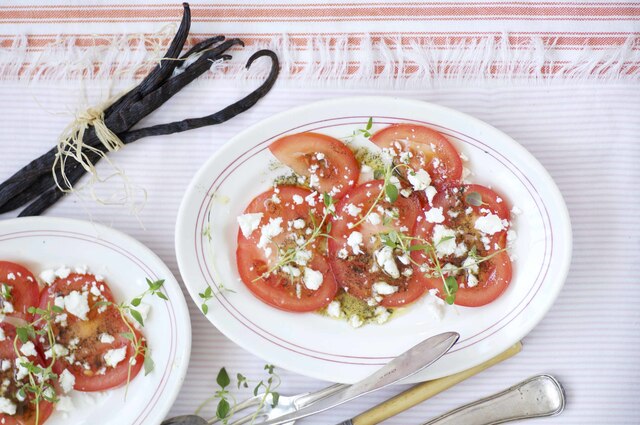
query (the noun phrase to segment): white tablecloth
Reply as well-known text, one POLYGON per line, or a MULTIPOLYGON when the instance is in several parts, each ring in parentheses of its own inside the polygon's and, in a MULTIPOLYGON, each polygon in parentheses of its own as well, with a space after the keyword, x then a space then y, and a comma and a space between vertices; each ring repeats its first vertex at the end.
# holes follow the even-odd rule
MULTIPOLYGON (((640 181, 640 90, 633 37, 638 27, 638 3, 619 4, 612 13, 601 12, 601 21, 566 18, 577 11, 566 9, 553 21, 548 14, 536 16, 561 33, 560 17, 573 25, 564 37, 592 37, 590 54, 574 45, 574 49, 545 52, 547 60, 562 54, 568 62, 582 55, 590 62, 604 54, 626 54, 616 72, 603 68, 600 76, 574 70, 577 79, 542 77, 522 80, 523 72, 492 78, 490 73, 475 79, 461 72, 458 81, 444 81, 444 75, 389 76, 382 72, 339 79, 330 77, 345 71, 337 66, 320 84, 310 82, 312 75, 287 70, 272 92, 252 110, 222 125, 171 136, 140 140, 112 156, 133 182, 148 190, 148 201, 138 220, 121 207, 103 207, 69 197, 48 211, 47 215, 96 220, 132 235, 154 250, 179 278, 173 241, 176 213, 186 186, 201 164, 235 133, 277 112, 313 101, 340 96, 380 94, 420 99, 448 106, 475 116, 499 128, 529 149, 555 179, 568 205, 574 232, 574 253, 569 278, 556 303, 542 322, 524 340, 524 349, 519 355, 386 422, 390 424, 417 424, 447 410, 509 386, 535 373, 552 373, 566 386, 568 408, 561 416, 543 421, 561 424, 640 423, 640 288, 639 283, 640 223, 638 185, 640 181), (607 40, 603 48, 593 47, 598 34, 607 40)), ((131 16, 125 30, 123 24, 92 23, 89 27, 49 24, 35 20, 22 22, 0 5, 0 33, 5 34, 0 61, 4 75, 0 85, 0 179, 4 179, 29 160, 49 148, 68 121, 84 88, 95 98, 106 81, 99 76, 83 80, 72 78, 73 68, 63 72, 48 55, 39 58, 50 67, 46 78, 39 82, 21 80, 8 63, 35 62, 35 46, 20 57, 11 46, 17 34, 38 33, 52 34, 133 31, 154 32, 175 18, 139 19, 131 16)), ((191 361, 186 382, 170 414, 190 413, 211 393, 219 367, 254 377, 262 376, 263 361, 239 348, 209 324, 185 292, 191 313, 193 340, 191 361)), ((211 77, 195 83, 152 116, 148 122, 164 122, 219 109, 247 91, 247 83, 211 77)), ((341 421, 390 397, 401 389, 392 387, 301 423, 323 424, 341 421)), ((246 23, 241 19, 219 19, 212 15, 194 24, 198 32, 267 32, 266 23, 246 23), (206 22, 215 22, 215 27, 203 30, 206 22)), ((523 12, 515 18, 500 19, 495 10, 482 21, 473 23, 473 31, 516 31, 519 18, 528 32, 536 32, 523 12)), ((281 370, 283 395, 321 388, 327 384, 281 370)), ((462 32, 465 21, 459 14, 446 20, 433 18, 438 32, 462 32)), ((322 31, 342 32, 350 29, 345 21, 323 19, 322 31)), ((319 29, 317 21, 282 27, 291 32, 319 29)), ((398 23, 384 21, 379 28, 398 30, 398 23)), ((410 20, 404 32, 415 31, 420 24, 410 20)), ((161 6, 172 17, 179 13, 174 6, 161 6)), ((527 47, 528 64, 538 56, 527 47)), ((384 50, 373 49, 371 53, 385 58, 384 50)), ((22 70, 32 81, 38 74, 22 70)), ((280 20, 294 19, 282 11, 280 20)), ((297 54, 304 56, 304 43, 297 54)), ((429 59, 422 65, 433 66, 429 59)))

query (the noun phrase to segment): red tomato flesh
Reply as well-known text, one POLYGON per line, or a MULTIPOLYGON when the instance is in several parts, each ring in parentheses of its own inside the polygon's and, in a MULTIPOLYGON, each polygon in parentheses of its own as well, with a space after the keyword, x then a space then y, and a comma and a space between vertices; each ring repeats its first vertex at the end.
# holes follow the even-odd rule
MULTIPOLYGON (((505 200, 492 190, 480 185, 465 185, 450 191, 438 193, 433 201, 433 208, 442 208, 445 219, 440 225, 453 229, 458 229, 454 240, 457 245, 464 244, 466 251, 460 255, 452 254, 439 256, 440 267, 444 267, 448 264, 460 269, 468 256, 470 250, 474 249, 478 258, 488 258, 478 263, 477 283, 474 287, 469 285, 469 275, 465 269, 453 274, 445 271, 444 276, 455 276, 459 287, 455 296, 455 305, 474 307, 485 305, 493 301, 505 291, 511 281, 512 271, 509 255, 503 250, 506 245, 506 235, 508 227, 492 235, 484 234, 475 228, 476 220, 488 214, 495 214, 502 220, 510 220, 509 207, 505 200), (476 204, 481 201, 482 205, 471 205, 470 201, 476 204)), ((435 245, 439 243, 434 238, 435 224, 424 221, 416 229, 416 237, 435 245)), ((411 256, 417 263, 423 265, 429 269, 426 274, 433 274, 435 265, 432 256, 420 251, 414 251, 411 256)), ((437 289, 440 297, 446 300, 446 292, 442 278, 437 276, 431 277, 425 276, 425 283, 429 289, 437 289)))
MULTIPOLYGON (((16 338, 16 332, 15 327, 11 324, 4 322, 0 324, 0 326, 5 336, 4 340, 0 341, 0 359, 9 361, 11 365, 7 370, 0 370, 0 382, 8 382, 8 385, 3 385, 0 391, 0 396, 8 399, 16 405, 16 412, 13 416, 5 413, 0 413, 0 423, 7 425, 36 425, 36 406, 33 400, 33 393, 26 392, 27 398, 23 401, 19 401, 16 396, 20 388, 29 382, 26 375, 17 381, 18 369, 15 363, 17 357, 14 347, 14 341, 16 338)), ((38 403, 38 424, 43 424, 51 414, 53 410, 53 404, 43 400, 38 403)), ((39 354, 35 356, 26 356, 27 360, 32 363, 39 366, 44 366, 44 361, 39 354)), ((23 344, 17 339, 17 345, 19 351, 23 344)), ((50 383, 55 387, 55 382, 50 383)))
MULTIPOLYGON (((409 152, 408 165, 414 170, 425 169, 431 177, 433 186, 439 190, 457 185, 462 177, 462 162, 456 148, 440 133, 428 127, 411 124, 394 124, 378 131, 369 139, 381 148, 392 149, 398 155, 402 152, 409 152)), ((404 176, 408 172, 403 166, 399 170, 404 176)))
MULTIPOLYGON (((58 316, 65 314, 67 319, 51 324, 56 338, 56 342, 69 350, 69 355, 58 357, 53 367, 54 371, 59 374, 66 369, 75 376, 74 389, 81 391, 100 391, 125 385, 128 378, 132 380, 139 372, 143 364, 144 355, 137 355, 129 373, 130 360, 136 353, 131 341, 121 335, 132 331, 120 314, 119 310, 112 305, 94 305, 98 302, 113 302, 113 296, 106 282, 97 280, 94 275, 72 273, 66 278, 60 278, 42 291, 39 308, 44 309, 55 304, 56 297, 63 297, 75 291, 83 296, 87 294, 89 310, 84 321, 66 310, 62 313, 54 313, 58 316), (126 347, 125 358, 114 366, 107 365, 104 355, 110 350, 116 350, 126 347), (103 334, 113 337, 113 341, 106 343, 100 341, 103 334)), ((46 340, 40 346, 44 353, 51 348, 46 340)), ((143 336, 131 325, 137 338, 144 340, 143 336)))
POLYGON ((394 294, 384 295, 378 304, 385 307, 394 307, 407 305, 418 298, 424 293, 425 287, 422 283, 422 277, 414 273, 410 264, 406 265, 395 259, 398 253, 394 253, 394 260, 399 272, 404 274, 394 277, 383 271, 374 258, 376 251, 384 248, 379 235, 393 230, 407 234, 412 232, 420 209, 418 200, 413 196, 406 198, 399 196, 395 202, 391 203, 383 196, 369 216, 369 220, 365 220, 358 224, 371 208, 383 188, 383 181, 377 180, 360 185, 350 191, 336 206, 337 218, 333 219, 329 242, 329 258, 334 275, 339 284, 351 295, 364 300, 374 298, 373 283, 384 282, 399 289, 394 294), (362 246, 358 248, 359 254, 347 243, 349 237, 354 231, 362 234, 362 246), (395 218, 389 218, 386 224, 384 219, 385 211, 396 211, 395 218), (372 221, 372 215, 377 218, 372 221))
POLYGON ((330 193, 335 199, 339 199, 351 188, 357 183, 359 175, 359 165, 352 151, 339 140, 326 135, 310 132, 305 132, 282 137, 271 144, 268 148, 278 160, 293 169, 296 173, 309 179, 310 187, 324 193, 330 193), (313 174, 317 177, 317 181, 311 179, 313 174))
POLYGON ((8 300, 4 296, 4 291, 0 291, 0 312, 6 316, 22 318, 27 321, 31 321, 32 315, 27 310, 30 306, 34 306, 38 304, 39 296, 39 287, 37 281, 29 270, 18 264, 6 261, 0 261, 0 283, 4 284, 8 286, 8 300))
POLYGON ((239 274, 246 287, 260 300, 279 309, 292 312, 306 312, 321 309, 332 301, 337 291, 337 285, 325 258, 326 244, 323 237, 318 237, 303 250, 309 257, 306 265, 292 262, 287 263, 287 267, 292 267, 292 273, 286 273, 280 269, 274 270, 275 266, 281 261, 283 252, 301 245, 296 243, 296 238, 300 241, 309 240, 310 236, 306 230, 313 228, 313 220, 318 226, 322 218, 322 197, 315 195, 309 190, 293 186, 282 186, 269 190, 259 195, 249 204, 244 213, 249 214, 261 213, 260 226, 270 223, 280 223, 281 232, 271 238, 271 242, 265 241, 265 246, 260 246, 261 228, 255 229, 247 239, 240 229, 238 232, 236 257, 239 274), (306 267, 323 275, 322 283, 317 290, 308 289, 302 281, 306 267), (299 276, 293 276, 293 268, 299 272, 299 276), (312 198, 313 205, 308 204, 312 198))

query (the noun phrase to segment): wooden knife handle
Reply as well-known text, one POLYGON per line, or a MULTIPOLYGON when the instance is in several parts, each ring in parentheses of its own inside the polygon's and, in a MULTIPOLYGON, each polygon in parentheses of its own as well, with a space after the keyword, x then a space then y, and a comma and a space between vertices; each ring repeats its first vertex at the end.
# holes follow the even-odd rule
POLYGON ((523 346, 520 341, 507 350, 483 363, 470 369, 449 376, 418 384, 390 399, 364 412, 352 419, 353 425, 375 425, 416 405, 453 386, 468 378, 481 372, 488 368, 509 358, 520 352, 523 346))

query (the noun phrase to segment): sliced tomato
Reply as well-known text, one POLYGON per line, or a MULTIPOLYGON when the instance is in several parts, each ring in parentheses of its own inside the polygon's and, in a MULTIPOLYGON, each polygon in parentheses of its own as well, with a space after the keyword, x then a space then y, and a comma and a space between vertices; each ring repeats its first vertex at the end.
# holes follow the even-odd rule
MULTIPOLYGON (((459 184, 462 174, 462 162, 456 148, 440 133, 430 128, 424 126, 411 124, 394 124, 378 131, 369 139, 381 148, 392 149, 399 158, 401 152, 408 152, 407 164, 414 170, 424 169, 428 172, 432 180, 432 185, 439 190, 459 184)), ((405 175, 407 170, 403 167, 399 171, 405 175)))
POLYGON ((310 132, 305 132, 282 137, 271 144, 268 148, 278 160, 293 169, 296 173, 309 179, 309 186, 323 193, 329 193, 337 200, 357 183, 359 175, 359 165, 353 153, 347 146, 337 139, 326 135, 310 132))
POLYGON ((30 271, 21 265, 12 262, 4 261, 0 261, 0 284, 7 285, 7 288, 0 288, 0 313, 12 317, 18 317, 30 321, 33 315, 27 312, 28 307, 37 305, 39 298, 39 287, 36 280, 30 271))
POLYGON ((256 229, 247 237, 239 229, 237 239, 237 249, 236 253, 237 267, 242 281, 253 294, 262 301, 274 307, 291 312, 306 312, 321 309, 332 301, 337 291, 337 286, 325 257, 326 247, 325 238, 320 236, 305 246, 303 241, 311 240, 309 230, 319 226, 322 219, 322 197, 315 192, 295 186, 281 186, 258 195, 246 208, 244 214, 261 214, 260 227, 256 229), (293 261, 284 264, 292 273, 287 273, 276 267, 283 259, 284 252, 303 246, 300 250, 308 259, 297 263, 293 261), (318 271, 322 276, 322 282, 316 290, 308 289, 302 280, 307 268, 313 273, 318 271), (270 221, 283 230, 260 245, 262 226, 268 225, 270 221), (292 275, 296 269, 299 276, 292 275))
MULTIPOLYGON (((475 227, 476 219, 489 213, 497 215, 501 219, 509 219, 509 207, 503 199, 491 189, 478 185, 467 185, 451 191, 439 193, 433 200, 433 208, 443 208, 444 221, 438 224, 430 223, 425 220, 416 227, 415 244, 429 243, 435 246, 440 243, 450 243, 457 246, 464 245, 462 252, 438 255, 438 263, 442 267, 452 266, 457 269, 444 272, 444 277, 454 276, 458 284, 455 300, 456 305, 475 307, 490 303, 502 294, 509 285, 512 275, 511 262, 508 253, 503 250, 506 245, 506 229, 491 235, 482 234, 475 227), (474 274, 476 282, 470 287, 468 269, 463 266, 471 250, 475 251, 474 265, 476 262, 479 270, 474 274), (456 229, 454 239, 441 242, 437 240, 436 226, 443 226, 447 229, 456 229)), ((412 251, 412 259, 423 268, 415 267, 416 272, 421 272, 425 277, 425 283, 429 289, 436 289, 441 298, 446 299, 446 291, 443 280, 437 273, 433 255, 420 250, 412 251)))
POLYGON ((336 206, 337 217, 333 219, 329 242, 329 257, 332 270, 337 281, 348 293, 358 298, 366 300, 380 296, 379 304, 386 307, 404 306, 415 300, 423 294, 425 289, 420 275, 413 273, 411 265, 405 265, 397 258, 399 253, 393 252, 393 259, 400 274, 397 278, 382 270, 376 261, 375 254, 379 250, 385 248, 380 235, 387 234, 391 231, 400 232, 408 235, 412 234, 420 208, 418 200, 413 196, 406 198, 400 196, 392 204, 383 196, 372 209, 383 187, 384 181, 376 180, 357 186, 344 196, 336 206), (373 293, 373 285, 379 281, 398 288, 394 294, 382 295, 373 293), (362 236, 362 245, 356 250, 348 243, 349 237, 355 232, 362 236), (368 219, 363 219, 372 208, 368 219))
MULTIPOLYGON (((4 397, 12 403, 16 405, 16 413, 12 415, 5 413, 0 413, 0 423, 7 425, 35 425, 37 415, 37 424, 43 424, 51 414, 53 410, 53 404, 43 400, 38 403, 38 411, 36 416, 36 405, 34 401, 33 393, 26 392, 27 398, 22 401, 18 400, 16 396, 21 387, 29 383, 29 378, 25 375, 18 381, 18 368, 16 364, 17 355, 14 348, 14 342, 16 339, 16 331, 14 325, 4 322, 0 324, 4 337, 0 344, 0 359, 10 361, 10 365, 5 371, 4 367, 0 369, 0 382, 4 383, 0 389, 0 397, 4 397)), ((35 355, 26 356, 20 355, 25 358, 34 365, 43 366, 44 362, 42 358, 39 354, 35 355)), ((19 351, 23 345, 21 341, 17 339, 17 347, 19 351)), ((52 387, 55 387, 55 383, 52 383, 52 387)))
MULTIPOLYGON (((75 376, 74 389, 81 391, 100 391, 121 386, 138 374, 143 364, 144 358, 142 354, 137 355, 132 365, 130 360, 135 354, 134 344, 122 334, 131 333, 144 344, 144 337, 134 326, 121 316, 120 311, 112 305, 114 301, 111 291, 106 282, 97 280, 93 274, 71 274, 67 277, 58 279, 50 286, 43 290, 40 300, 40 309, 46 309, 55 304, 56 297, 64 297, 75 291, 81 296, 87 296, 89 311, 86 315, 86 321, 66 310, 62 313, 55 313, 57 318, 52 325, 57 343, 69 350, 68 355, 58 357, 53 367, 54 371, 59 374, 66 369, 75 376), (126 347, 124 358, 114 366, 108 365, 105 356, 111 350, 119 350, 126 347), (104 341, 110 342, 101 342, 103 335, 108 336, 104 341)), ((41 345, 42 352, 46 352, 50 347, 47 339, 41 345)))
POLYGON ((482 234, 475 228, 477 220, 490 214, 498 216, 500 220, 510 221, 510 207, 504 198, 493 190, 485 186, 474 184, 468 184, 438 193, 433 200, 433 208, 442 208, 445 220, 442 224, 448 227, 460 229, 465 233, 466 242, 469 247, 476 246, 478 251, 487 254, 505 248, 508 225, 503 229, 492 234, 482 234))

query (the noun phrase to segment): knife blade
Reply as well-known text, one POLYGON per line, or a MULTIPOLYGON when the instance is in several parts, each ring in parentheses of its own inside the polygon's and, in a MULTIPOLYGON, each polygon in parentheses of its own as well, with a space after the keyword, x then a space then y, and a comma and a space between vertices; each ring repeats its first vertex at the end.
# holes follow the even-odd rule
POLYGON ((459 339, 459 334, 455 332, 447 332, 428 338, 394 359, 368 377, 348 387, 333 395, 306 407, 261 423, 261 425, 277 425, 286 423, 325 411, 361 396, 383 388, 415 374, 432 364, 448 351, 459 339))

